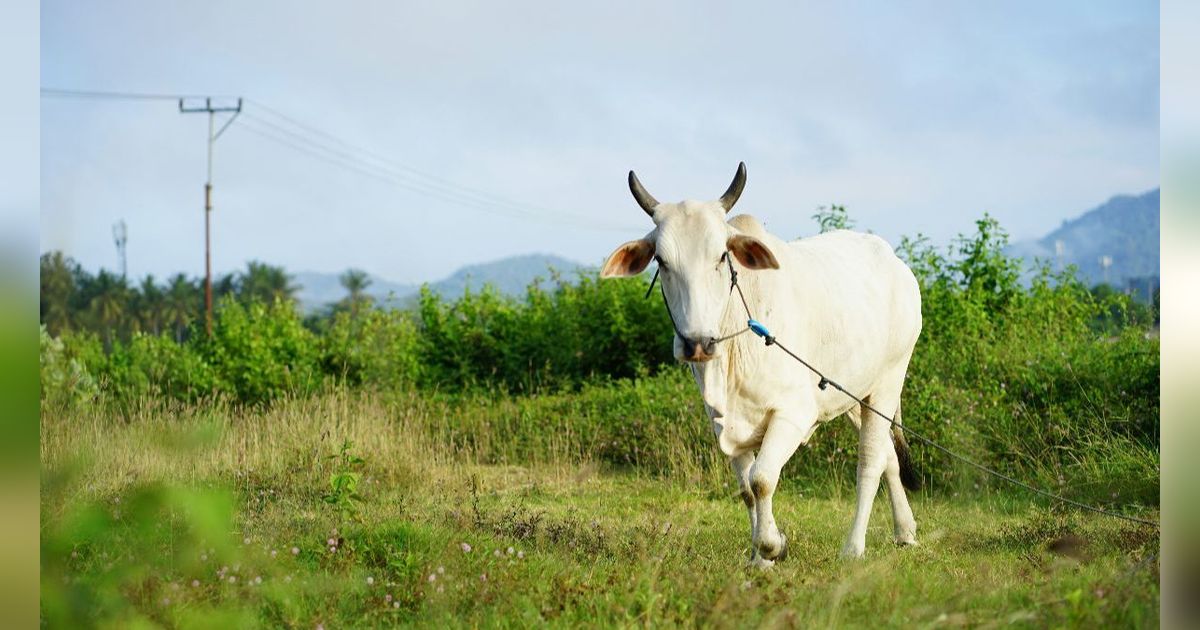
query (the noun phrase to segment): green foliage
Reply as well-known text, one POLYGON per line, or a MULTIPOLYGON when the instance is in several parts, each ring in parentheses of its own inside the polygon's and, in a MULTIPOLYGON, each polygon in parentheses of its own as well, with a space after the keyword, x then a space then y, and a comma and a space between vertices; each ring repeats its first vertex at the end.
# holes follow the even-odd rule
POLYGON ((575 283, 558 282, 553 290, 546 290, 536 283, 530 286, 522 303, 487 289, 478 293, 467 292, 455 302, 448 302, 427 289, 421 292, 418 313, 422 336, 421 355, 422 383, 442 387, 497 385, 512 391, 531 392, 577 385, 592 378, 632 378, 672 361, 669 343, 670 325, 664 317, 660 300, 644 298, 648 278, 600 281, 594 274, 580 274, 575 283))
MULTIPOLYGON (((154 611, 182 594, 182 585, 203 580, 206 591, 212 588, 210 565, 225 562, 232 564, 238 555, 227 534, 233 515, 231 496, 220 490, 203 490, 153 483, 131 488, 124 496, 65 504, 65 514, 57 516, 41 535, 41 606, 43 622, 49 627, 143 626, 166 621, 154 611)), ((212 614, 238 617, 239 607, 225 602, 220 609, 200 598, 174 622, 194 621, 212 614)), ((60 492, 63 480, 53 479, 50 490, 60 492)))
POLYGON ((855 223, 850 217, 844 205, 831 204, 830 206, 820 206, 812 217, 818 224, 820 233, 824 233, 835 230, 842 229, 852 229, 855 223))
POLYGON ((95 377, 89 370, 88 365, 103 365, 103 353, 97 341, 85 335, 54 338, 43 324, 40 328, 40 377, 41 397, 45 404, 52 407, 72 407, 89 402, 100 394, 100 389, 95 377))
POLYGON ((335 471, 331 474, 329 479, 330 491, 321 497, 323 501, 337 509, 343 520, 359 521, 359 506, 364 499, 357 491, 362 475, 356 470, 366 463, 364 459, 351 453, 350 449, 354 446, 351 441, 347 440, 342 443, 339 453, 325 456, 335 467, 335 471))
POLYGON ((168 334, 158 335, 135 333, 128 343, 116 342, 101 372, 106 391, 117 401, 131 401, 152 398, 162 398, 192 402, 221 391, 224 385, 216 369, 201 353, 195 344, 183 345, 176 343, 168 334))
POLYGON ((211 339, 200 338, 196 343, 197 348, 220 377, 222 383, 237 399, 250 403, 266 402, 285 395, 304 395, 312 392, 320 385, 322 378, 319 368, 320 349, 316 336, 303 326, 301 319, 292 303, 278 300, 268 306, 258 301, 245 306, 231 299, 226 299, 221 302, 211 339))
POLYGON ((336 314, 320 339, 322 368, 325 373, 348 384, 387 387, 407 386, 417 382, 422 370, 420 349, 421 339, 418 326, 410 313, 404 311, 369 309, 357 314, 347 311, 336 314))

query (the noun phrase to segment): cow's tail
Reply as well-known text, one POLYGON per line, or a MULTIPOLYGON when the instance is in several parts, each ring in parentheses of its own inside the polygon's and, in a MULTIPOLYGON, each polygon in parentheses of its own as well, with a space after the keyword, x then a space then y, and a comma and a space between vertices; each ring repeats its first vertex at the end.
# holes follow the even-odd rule
POLYGON ((892 438, 898 461, 900 478, 903 486, 910 491, 918 491, 922 484, 921 479, 912 461, 909 446, 901 428, 901 414, 898 406, 895 416, 896 423, 892 425, 892 438))

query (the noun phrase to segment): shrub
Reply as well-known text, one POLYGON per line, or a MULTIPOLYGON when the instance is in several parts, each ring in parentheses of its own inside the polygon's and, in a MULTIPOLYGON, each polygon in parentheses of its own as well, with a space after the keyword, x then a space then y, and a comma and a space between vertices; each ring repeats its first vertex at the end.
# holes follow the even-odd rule
POLYGON ((231 299, 224 299, 221 303, 210 340, 199 336, 196 343, 200 353, 220 377, 220 381, 238 400, 248 403, 266 402, 283 395, 304 395, 313 391, 321 384, 320 353, 316 337, 303 326, 300 316, 290 302, 277 300, 269 306, 256 301, 246 306, 231 299))

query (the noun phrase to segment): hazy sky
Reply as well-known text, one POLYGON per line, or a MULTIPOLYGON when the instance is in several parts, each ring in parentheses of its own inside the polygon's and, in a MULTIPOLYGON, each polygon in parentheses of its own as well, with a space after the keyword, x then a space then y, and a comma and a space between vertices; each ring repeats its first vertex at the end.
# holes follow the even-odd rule
MULTIPOLYGON (((844 203, 858 223, 892 240, 920 232, 944 242, 988 210, 1017 238, 1038 236, 1116 193, 1139 193, 1159 185, 1159 43, 1157 2, 876 3, 855 9, 847 3, 547 2, 76 2, 42 1, 42 87, 248 97, 244 113, 215 144, 214 269, 228 272, 255 258, 299 270, 339 271, 352 265, 400 282, 435 280, 462 265, 520 253, 545 252, 592 264, 651 226, 628 192, 624 175, 632 167, 658 199, 714 198, 724 191, 740 159, 748 164, 748 185, 737 210, 758 215, 781 237, 811 234, 816 205, 844 203)), ((42 250, 61 249, 90 268, 117 266, 110 226, 125 219, 130 274, 203 273, 204 115, 181 115, 175 102, 41 99, 42 250)))

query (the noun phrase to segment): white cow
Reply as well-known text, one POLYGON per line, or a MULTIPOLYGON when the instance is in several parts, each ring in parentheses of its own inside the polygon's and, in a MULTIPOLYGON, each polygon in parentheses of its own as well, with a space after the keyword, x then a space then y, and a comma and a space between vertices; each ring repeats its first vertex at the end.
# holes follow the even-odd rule
POLYGON ((757 220, 745 214, 725 220, 745 185, 746 169, 742 163, 728 191, 716 202, 658 203, 643 187, 631 170, 628 181, 634 197, 656 225, 644 238, 621 245, 604 263, 602 278, 641 274, 652 259, 658 261, 662 288, 675 328, 674 355, 691 365, 721 450, 730 457, 751 522, 752 563, 767 567, 786 557, 786 540, 773 518, 772 498, 785 462, 812 436, 818 424, 846 413, 859 432, 856 510, 841 555, 862 557, 870 512, 882 475, 886 474, 897 544, 916 545, 916 523, 903 488, 919 488, 903 434, 832 387, 818 388, 819 378, 798 362, 749 332, 724 341, 717 341, 746 327, 747 315, 739 297, 731 289, 729 268, 723 260, 728 251, 743 272, 737 277, 752 313, 782 344, 876 408, 900 421, 900 400, 907 369, 921 326, 920 289, 914 276, 886 242, 877 236, 841 230, 788 243, 766 232, 757 220))

